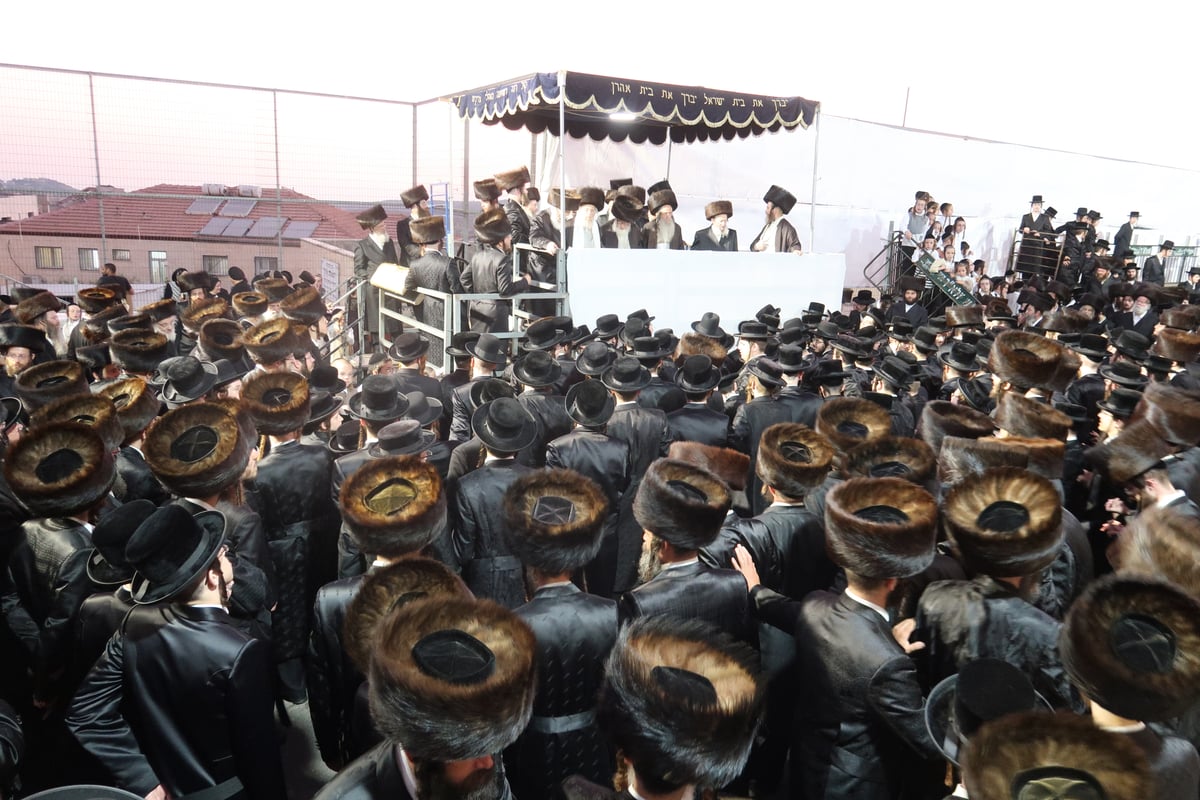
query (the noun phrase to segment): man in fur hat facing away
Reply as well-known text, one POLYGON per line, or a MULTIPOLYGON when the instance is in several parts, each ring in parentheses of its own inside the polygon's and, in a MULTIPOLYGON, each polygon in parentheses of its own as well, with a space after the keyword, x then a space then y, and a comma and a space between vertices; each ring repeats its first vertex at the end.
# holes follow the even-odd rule
POLYGON ((396 231, 396 241, 400 247, 398 254, 400 258, 399 263, 403 266, 409 266, 415 258, 419 256, 419 245, 411 235, 411 224, 418 220, 431 218, 431 214, 428 204, 429 195, 425 185, 419 184, 401 193, 401 200, 410 215, 397 222, 396 231))
POLYGON ((512 798, 500 754, 517 739, 530 721, 534 696, 536 643, 530 628, 513 613, 490 602, 463 598, 427 597, 396 606, 378 625, 370 665, 370 709, 374 724, 386 740, 349 765, 317 794, 315 800, 508 800, 512 798))
POLYGON ((499 173, 494 176, 498 189, 507 193, 507 199, 503 207, 504 212, 510 223, 514 244, 529 244, 532 218, 526 208, 526 188, 530 181, 530 174, 527 167, 523 167, 499 173))
MULTIPOLYGON (((503 211, 497 208, 483 213, 476 218, 474 228, 480 247, 460 276, 462 288, 466 293, 496 293, 506 297, 526 291, 529 287, 525 277, 515 282, 512 278, 512 234, 509 222, 503 211)), ((471 301, 469 305, 469 327, 473 332, 508 332, 512 304, 509 299, 471 301)))
POLYGON ((795 196, 781 187, 772 185, 764 195, 763 200, 765 204, 765 225, 752 242, 750 248, 752 252, 792 253, 801 254, 802 248, 797 232, 790 222, 784 218, 792 209, 796 202, 795 196))
POLYGON ((378 336, 379 316, 378 291, 368 283, 378 266, 385 263, 398 264, 399 259, 394 242, 389 238, 385 223, 388 215, 382 205, 378 204, 358 214, 357 220, 366 235, 354 247, 354 279, 366 283, 358 290, 366 295, 360 298, 357 307, 366 317, 364 328, 366 332, 364 350, 373 349, 374 338, 378 336))

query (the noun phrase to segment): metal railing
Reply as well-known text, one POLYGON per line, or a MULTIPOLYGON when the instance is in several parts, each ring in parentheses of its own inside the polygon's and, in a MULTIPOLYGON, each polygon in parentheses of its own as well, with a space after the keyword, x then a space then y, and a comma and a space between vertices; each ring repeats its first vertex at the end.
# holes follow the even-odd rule
POLYGON ((1007 263, 1009 269, 1020 273, 1037 274, 1049 278, 1056 278, 1061 264, 1063 247, 1056 234, 1052 239, 1035 236, 1025 237, 1018 228, 1015 232, 1007 263))

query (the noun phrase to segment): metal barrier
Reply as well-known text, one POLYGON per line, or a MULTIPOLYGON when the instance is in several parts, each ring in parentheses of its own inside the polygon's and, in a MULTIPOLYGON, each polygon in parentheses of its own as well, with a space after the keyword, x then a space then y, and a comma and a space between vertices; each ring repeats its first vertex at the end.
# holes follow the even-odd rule
POLYGON ((1036 274, 1049 278, 1057 277, 1062 258, 1062 245, 1055 234, 1053 238, 1041 238, 1045 234, 1026 238, 1019 229, 1014 232, 1013 243, 1009 253, 1008 268, 1019 273, 1036 274))

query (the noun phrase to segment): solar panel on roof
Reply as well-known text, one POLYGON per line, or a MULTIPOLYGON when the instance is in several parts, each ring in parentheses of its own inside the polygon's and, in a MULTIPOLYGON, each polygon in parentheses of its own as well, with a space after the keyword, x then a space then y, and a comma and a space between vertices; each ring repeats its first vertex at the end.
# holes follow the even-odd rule
POLYGON ((257 200, 253 199, 239 199, 227 200, 220 211, 220 216, 231 217, 245 217, 249 215, 256 206, 257 200))
POLYGON ((228 225, 234 221, 227 218, 219 217, 212 217, 203 228, 199 231, 198 235, 205 236, 216 236, 223 235, 228 225))
POLYGON ((313 221, 292 221, 287 226, 282 235, 282 238, 289 239, 299 239, 311 237, 319 225, 319 222, 313 221))
POLYGON ((255 220, 245 219, 232 219, 222 235, 228 237, 243 237, 255 225, 255 220))
POLYGON ((286 222, 287 218, 277 217, 263 217, 258 219, 253 227, 246 235, 247 237, 262 238, 266 238, 275 237, 286 222))
POLYGON ((223 201, 223 198, 211 197, 205 197, 194 200, 190 206, 186 209, 185 214, 194 215, 211 215, 215 213, 223 201))

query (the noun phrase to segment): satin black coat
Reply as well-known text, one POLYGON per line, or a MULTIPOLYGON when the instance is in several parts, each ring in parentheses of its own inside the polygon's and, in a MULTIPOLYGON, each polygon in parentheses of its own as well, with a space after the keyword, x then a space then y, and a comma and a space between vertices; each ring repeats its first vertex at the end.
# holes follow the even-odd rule
POLYGON ((504 212, 509 221, 512 230, 513 244, 529 244, 530 236, 532 221, 529 215, 520 204, 510 198, 504 205, 504 212))
POLYGON ((811 428, 815 427, 816 416, 824 402, 824 398, 816 393, 798 386, 784 386, 776 397, 777 401, 787 406, 791 413, 791 421, 809 426, 811 428))
POLYGON ((637 403, 644 408, 657 408, 668 414, 682 408, 686 403, 686 397, 679 387, 657 375, 653 375, 649 384, 638 394, 637 403))
POLYGON ((522 564, 509 550, 504 534, 505 524, 502 510, 505 491, 515 480, 530 469, 509 458, 489 463, 461 478, 457 483, 451 504, 453 552, 464 581, 476 597, 491 599, 511 609, 524 603, 525 594, 522 564))
POLYGON ((687 565, 665 569, 649 581, 622 595, 618 601, 621 624, 639 617, 668 615, 683 619, 698 619, 709 623, 737 639, 758 648, 756 626, 751 614, 749 596, 745 580, 737 571, 726 569, 713 569, 698 561, 687 565))
POLYGON ((505 765, 517 798, 553 798, 561 781, 576 773, 596 782, 611 778, 615 766, 606 738, 595 722, 595 707, 604 671, 604 663, 617 637, 617 609, 614 601, 583 593, 572 584, 539 588, 529 602, 516 609, 516 614, 529 624, 535 636, 538 683, 531 722, 519 739, 505 751, 505 765))
POLYGON ((705 402, 690 403, 668 414, 668 425, 671 438, 677 441, 689 441, 717 447, 724 447, 728 446, 729 428, 729 418, 723 413, 712 410, 705 402))
POLYGON ((665 414, 660 410, 643 408, 635 403, 618 404, 606 428, 606 436, 625 442, 629 446, 630 487, 622 496, 619 512, 619 551, 617 557, 618 568, 613 587, 614 595, 635 587, 637 576, 637 560, 641 553, 642 529, 632 514, 632 504, 645 471, 654 460, 666 455, 671 442, 671 435, 665 414))
POLYGON ((273 697, 268 646, 237 631, 221 608, 166 605, 140 610, 125 621, 121 636, 112 637, 103 655, 74 698, 65 724, 77 740, 107 768, 120 787, 143 796, 160 783, 172 797, 180 797, 224 784, 230 792, 214 796, 233 798, 287 798, 273 716, 273 697))
POLYGON ((780 402, 775 397, 759 397, 744 404, 737 410, 731 427, 730 446, 750 456, 750 461, 745 492, 753 513, 758 514, 765 510, 770 501, 762 494, 763 485, 757 474, 755 467, 759 442, 764 431, 773 424, 792 421, 790 406, 780 402))
MULTIPOLYGON (((409 368, 398 368, 394 374, 399 384, 399 392, 405 394, 415 391, 419 391, 429 398, 441 400, 441 384, 436 378, 426 375, 415 369, 409 368)), ((442 324, 440 318, 437 325, 442 324)))
POLYGON ((75 676, 72 686, 77 686, 103 654, 108 641, 121 627, 126 617, 134 607, 131 594, 122 586, 114 591, 91 594, 83 601, 77 616, 77 630, 72 670, 75 676))
POLYGON ((719 243, 711 237, 711 227, 707 227, 696 232, 691 245, 691 250, 698 250, 724 252, 734 252, 738 251, 737 230, 727 229, 726 233, 721 238, 719 243))
POLYGON ((306 671, 309 708, 316 740, 322 759, 330 769, 339 770, 363 751, 356 748, 351 735, 351 719, 356 691, 365 678, 346 653, 343 642, 343 631, 346 613, 363 580, 362 575, 341 579, 325 585, 318 591, 313 607, 312 628, 309 635, 306 671))
POLYGON ((538 426, 538 435, 529 447, 522 451, 527 457, 519 459, 522 463, 539 468, 545 465, 546 445, 553 440, 570 433, 574 423, 566 411, 564 397, 554 394, 530 390, 517 395, 518 402, 532 415, 538 426))
MULTIPOLYGON (((498 293, 504 298, 527 291, 530 286, 525 278, 513 281, 511 256, 493 245, 481 245, 460 277, 464 293, 498 293)), ((509 316, 512 306, 511 300, 479 300, 469 302, 469 330, 480 332, 497 331, 509 331, 509 316)))

